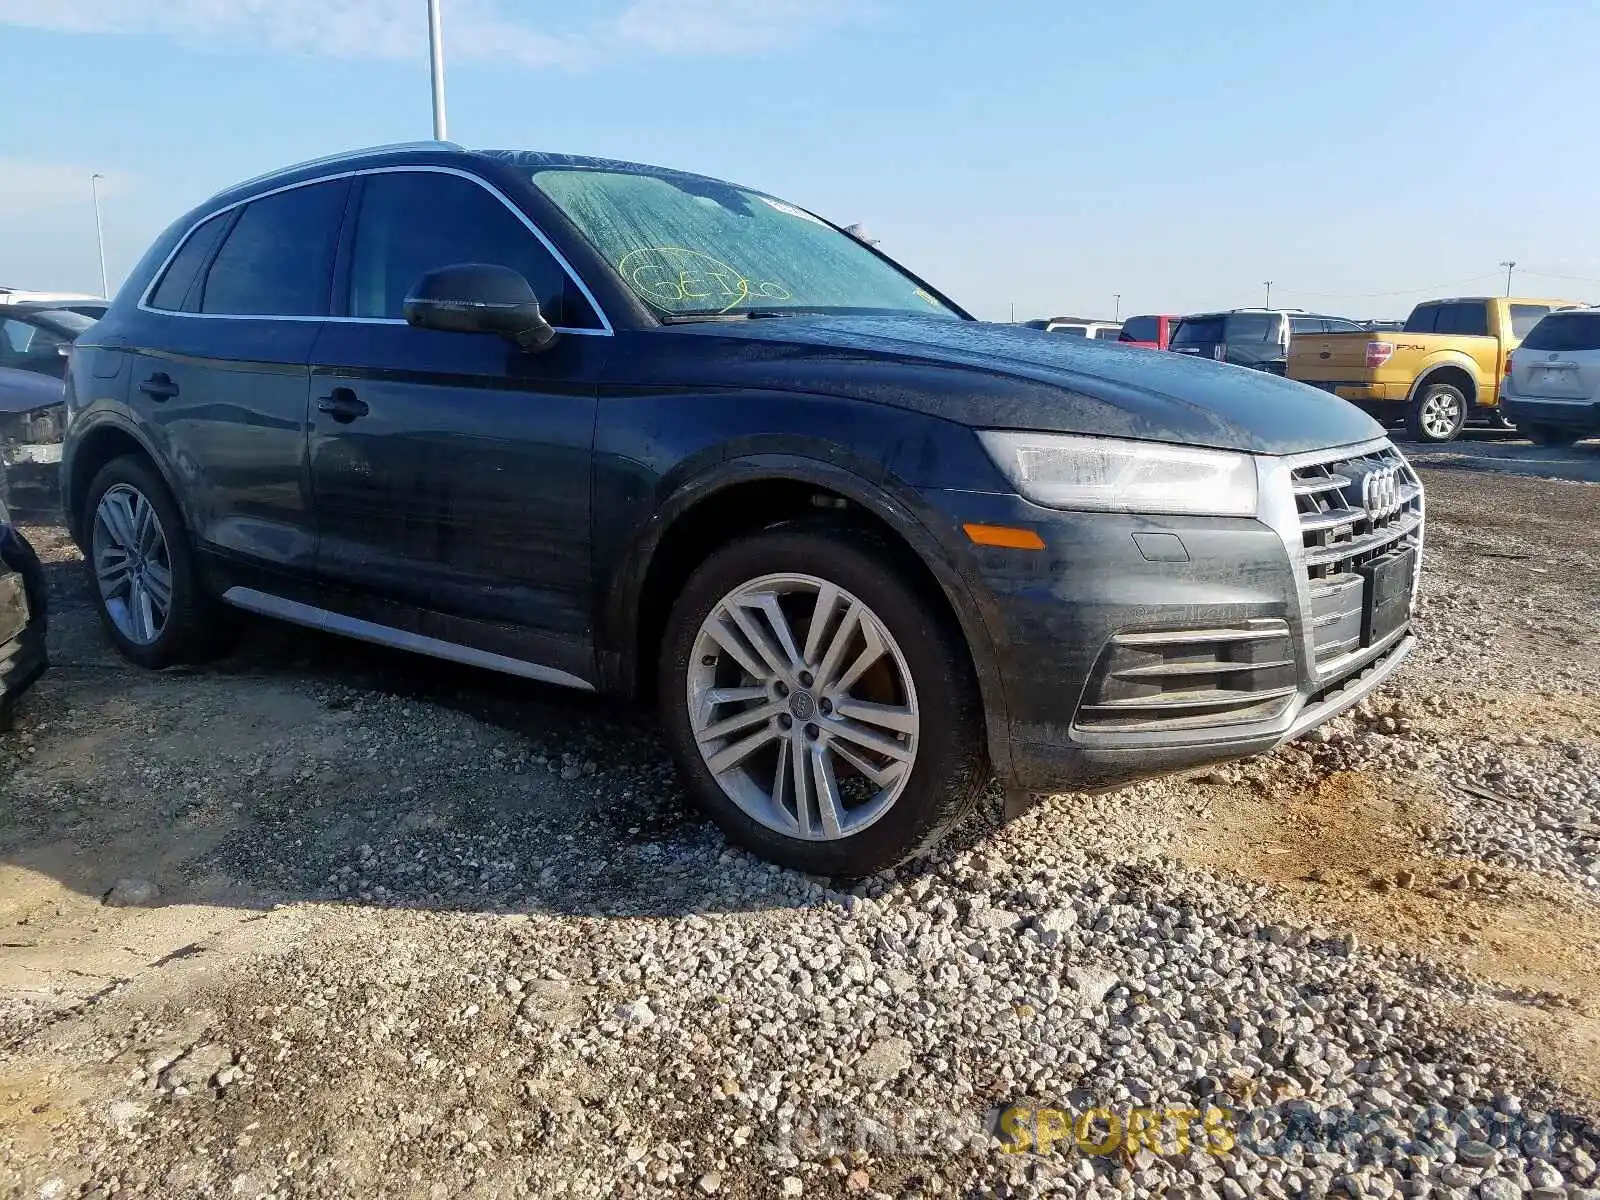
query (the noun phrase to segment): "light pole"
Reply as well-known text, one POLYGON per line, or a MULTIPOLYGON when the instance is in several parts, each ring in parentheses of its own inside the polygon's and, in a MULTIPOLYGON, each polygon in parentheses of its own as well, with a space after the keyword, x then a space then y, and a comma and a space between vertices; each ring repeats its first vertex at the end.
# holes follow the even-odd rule
POLYGON ((1114 321, 1120 321, 1120 302, 1122 297, 1120 293, 1114 293, 1114 321))
POLYGON ((1505 294, 1508 298, 1512 292, 1512 273, 1516 265, 1515 260, 1501 261, 1498 265, 1506 268, 1506 289, 1505 294))
POLYGON ((1274 281, 1269 280, 1264 282, 1265 292, 1265 300, 1264 307, 1270 309, 1270 298, 1271 290, 1274 281))
POLYGON ((433 120, 433 136, 436 141, 447 141, 447 125, 445 91, 445 77, 441 6, 441 0, 428 0, 433 120))
POLYGON ((96 173, 91 175, 91 189, 93 200, 96 225, 100 272, 102 281, 102 297, 109 298, 109 288, 100 201, 98 193, 98 182, 104 178, 103 174, 96 173))

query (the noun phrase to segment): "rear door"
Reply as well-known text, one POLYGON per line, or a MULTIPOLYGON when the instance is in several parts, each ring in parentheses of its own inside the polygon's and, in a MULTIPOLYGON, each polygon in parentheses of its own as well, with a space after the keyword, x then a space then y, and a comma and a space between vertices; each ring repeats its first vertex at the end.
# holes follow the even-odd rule
POLYGON ((564 268, 522 214, 480 180, 451 171, 406 169, 364 175, 349 243, 348 298, 341 318, 328 324, 315 348, 310 468, 317 509, 318 569, 324 606, 359 620, 433 642, 430 652, 460 659, 462 646, 502 657, 499 668, 539 678, 593 679, 591 523, 592 452, 600 368, 612 340, 564 268), (403 300, 426 271, 472 261, 512 267, 528 279, 560 337, 547 351, 530 355, 501 337, 414 329, 403 320, 403 300))
POLYGON ((1528 333, 1513 357, 1512 371, 1515 393, 1522 396, 1583 402, 1600 399, 1600 312, 1558 312, 1547 316, 1528 333))
POLYGON ((130 401, 177 478, 186 519, 202 547, 246 565, 309 578, 314 562, 315 539, 306 474, 306 427, 310 349, 329 310, 335 250, 349 190, 348 180, 329 180, 294 186, 239 205, 202 223, 186 238, 145 300, 137 329, 130 401))

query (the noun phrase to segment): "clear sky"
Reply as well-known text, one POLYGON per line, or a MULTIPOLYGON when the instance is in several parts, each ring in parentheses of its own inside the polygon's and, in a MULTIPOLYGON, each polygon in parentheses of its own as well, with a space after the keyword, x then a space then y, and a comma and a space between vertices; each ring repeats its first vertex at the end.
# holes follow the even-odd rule
MULTIPOLYGON (((1517 292, 1600 301, 1600 3, 1584 0, 1422 2, 1053 0, 445 0, 451 137, 469 146, 534 148, 636 159, 705 172, 771 191, 844 223, 860 220, 896 256, 987 318, 1110 314, 1119 291, 1122 314, 1259 304, 1269 278, 1274 302, 1367 317, 1402 313, 1423 296, 1501 290, 1500 260, 1517 260, 1517 292)), ((89 176, 100 171, 112 287, 164 225, 210 193, 250 175, 332 151, 430 135, 424 0, 0 0, 0 76, 8 119, 0 123, 0 283, 99 291, 89 176)))

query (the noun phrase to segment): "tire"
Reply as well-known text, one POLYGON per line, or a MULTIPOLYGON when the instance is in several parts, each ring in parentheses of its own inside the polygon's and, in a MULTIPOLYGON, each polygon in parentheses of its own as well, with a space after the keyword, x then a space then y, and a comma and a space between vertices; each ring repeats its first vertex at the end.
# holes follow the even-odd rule
POLYGON ((1442 443, 1451 441, 1458 437, 1465 424, 1469 406, 1465 395, 1460 388, 1451 384, 1437 383, 1425 386, 1413 402, 1408 413, 1407 426, 1409 436, 1415 441, 1429 443, 1442 443))
POLYGON ((781 866, 824 876, 853 879, 886 869, 935 844, 970 808, 988 776, 981 703, 965 645, 950 623, 893 568, 895 549, 871 535, 835 524, 806 522, 769 530, 729 544, 709 557, 690 578, 667 619, 659 675, 661 713, 670 746, 693 798, 735 843, 781 866), (706 693, 734 686, 753 694, 713 702, 706 693), (778 618, 786 625, 791 656, 776 632, 778 618), (796 789, 796 758, 809 769, 799 777, 805 796, 796 789), (740 722, 736 731, 713 737, 716 727, 740 722), (763 637, 767 656, 762 655, 747 627, 763 637), (837 805, 823 802, 827 780, 837 805), (820 612, 821 633, 811 636, 820 612), (724 759, 720 775, 711 762, 724 759))
POLYGON ((88 488, 79 521, 83 532, 88 580, 104 629, 120 654, 138 665, 155 670, 212 656, 219 647, 229 626, 217 603, 203 591, 182 518, 166 486, 148 462, 130 454, 110 461, 96 475, 88 488), (102 512, 102 503, 115 496, 121 516, 115 519, 102 512), (123 562, 125 569, 114 574, 108 565, 105 586, 96 566, 123 562), (167 600, 164 616, 158 610, 164 571, 167 600), (141 555, 129 555, 124 543, 132 540, 142 547, 141 555), (134 601, 140 590, 149 600, 148 608, 134 601), (138 592, 128 582, 133 574, 140 580, 138 592))
POLYGON ((1552 448, 1566 448, 1575 444, 1580 439, 1577 433, 1556 427, 1544 425, 1531 425, 1525 428, 1526 435, 1535 445, 1552 448))

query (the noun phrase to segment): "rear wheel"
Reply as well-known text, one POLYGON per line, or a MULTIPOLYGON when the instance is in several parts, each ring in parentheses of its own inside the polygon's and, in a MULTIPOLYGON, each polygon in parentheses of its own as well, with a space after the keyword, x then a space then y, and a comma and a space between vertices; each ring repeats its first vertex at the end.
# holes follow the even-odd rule
POLYGON ((1426 385, 1413 402, 1408 418, 1408 432, 1413 439, 1420 442, 1439 443, 1455 440, 1465 423, 1468 405, 1465 395, 1459 387, 1451 384, 1436 383, 1426 385))
POLYGON ((758 534, 719 550, 696 571, 673 609, 663 647, 661 703, 669 741, 694 797, 732 840, 781 865, 820 874, 853 878, 889 867, 933 843, 967 811, 987 776, 979 700, 964 646, 946 620, 885 563, 894 561, 888 547, 854 531, 831 526, 796 526, 758 534))
POLYGON ((104 628, 121 654, 139 665, 156 669, 201 658, 214 650, 225 627, 215 603, 202 591, 180 514, 162 481, 144 459, 125 455, 103 466, 88 488, 81 526, 86 532, 87 567, 104 628))
POLYGON ((1525 428, 1526 435, 1537 445, 1554 448, 1565 448, 1574 445, 1578 439, 1578 435, 1574 432, 1557 427, 1545 425, 1532 425, 1525 428))

